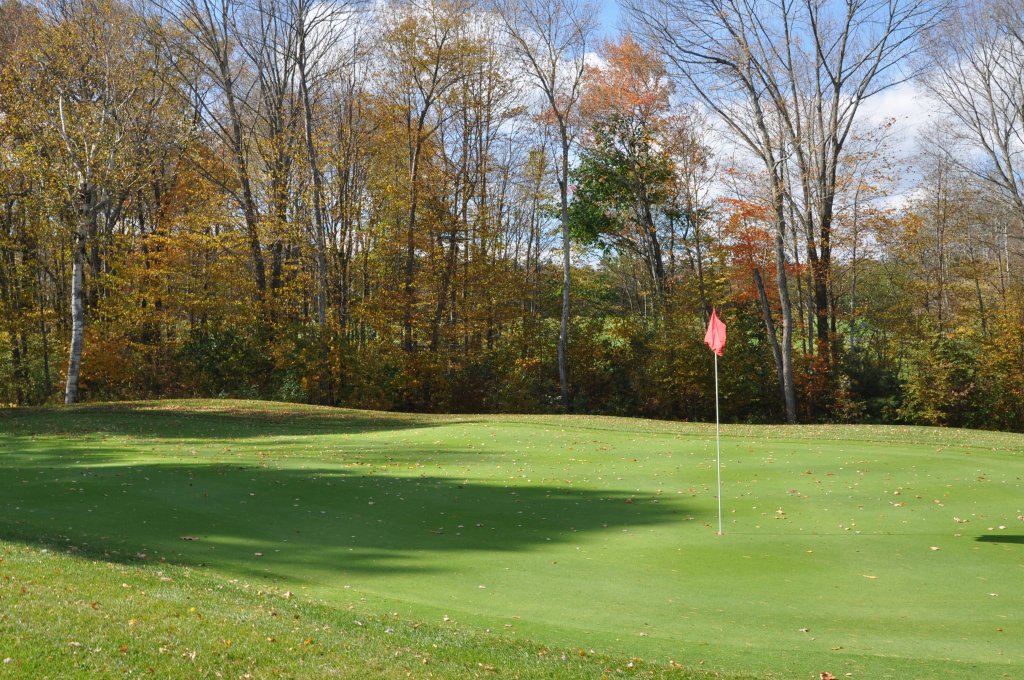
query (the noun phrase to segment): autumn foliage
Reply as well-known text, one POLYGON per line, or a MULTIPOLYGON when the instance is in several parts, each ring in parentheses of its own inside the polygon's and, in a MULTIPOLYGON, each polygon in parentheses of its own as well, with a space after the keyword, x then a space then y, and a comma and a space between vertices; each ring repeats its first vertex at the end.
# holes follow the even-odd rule
MULTIPOLYGON (((237 22, 200 27, 202 0, 184 0, 146 14, 111 0, 81 0, 48 9, 5 0, 0 5, 0 402, 37 404, 61 399, 72 335, 71 284, 76 258, 85 274, 81 398, 94 400, 170 396, 246 396, 386 409, 450 411, 551 411, 560 408, 557 356, 563 275, 555 169, 559 153, 546 102, 535 99, 503 37, 470 20, 472 4, 440 2, 414 9, 385 4, 348 26, 352 52, 321 54, 323 67, 300 73, 284 19, 229 1, 237 22), (259 35, 242 28, 260 21, 274 28, 259 35)), ((572 403, 578 411, 692 419, 711 417, 710 358, 699 342, 712 305, 729 324, 730 340, 722 365, 724 420, 777 421, 785 418, 767 321, 779 341, 783 302, 776 278, 778 219, 764 173, 728 154, 721 129, 687 96, 659 54, 629 35, 605 42, 589 65, 571 126, 573 167, 569 177, 572 293, 568 359, 572 403)), ((1024 366, 1019 210, 946 161, 933 160, 913 193, 897 185, 889 122, 860 130, 837 171, 829 273, 814 273, 796 199, 786 205, 782 269, 791 306, 799 419, 898 421, 1022 429, 1019 375, 1024 366), (821 352, 822 318, 827 325, 828 352, 821 352)))

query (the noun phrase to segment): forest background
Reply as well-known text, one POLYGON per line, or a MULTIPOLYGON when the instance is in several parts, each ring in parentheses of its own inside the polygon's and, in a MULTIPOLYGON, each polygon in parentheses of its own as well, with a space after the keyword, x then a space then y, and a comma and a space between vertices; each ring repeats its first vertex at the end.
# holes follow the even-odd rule
POLYGON ((448 412, 581 412, 701 420, 714 415, 711 354, 700 343, 712 306, 729 325, 729 344, 721 364, 722 419, 749 422, 889 422, 1024 430, 1024 3, 1020 0, 861 0, 797 3, 750 0, 630 0, 621 11, 630 31, 599 40, 596 7, 572 0, 432 0, 362 4, 293 0, 56 0, 37 4, 0 0, 0 403, 25 404, 182 396, 266 398, 366 408, 448 412), (915 141, 904 138, 900 121, 864 115, 865 105, 894 90, 915 92, 931 115, 915 141))

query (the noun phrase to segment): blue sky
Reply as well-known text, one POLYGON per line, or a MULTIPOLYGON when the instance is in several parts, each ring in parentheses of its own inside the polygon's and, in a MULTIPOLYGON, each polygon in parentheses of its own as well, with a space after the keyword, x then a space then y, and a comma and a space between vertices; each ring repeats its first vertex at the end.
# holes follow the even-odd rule
POLYGON ((600 32, 607 37, 611 37, 617 33, 616 29, 620 14, 618 0, 601 0, 600 27, 600 32))

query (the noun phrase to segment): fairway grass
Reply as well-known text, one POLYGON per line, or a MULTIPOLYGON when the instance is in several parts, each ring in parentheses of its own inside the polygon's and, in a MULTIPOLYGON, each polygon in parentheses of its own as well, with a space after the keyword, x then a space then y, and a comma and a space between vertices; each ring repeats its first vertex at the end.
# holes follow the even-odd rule
POLYGON ((0 412, 0 655, 0 677, 54 667, 98 673, 204 675, 387 677, 599 677, 603 674, 702 676, 704 671, 778 678, 980 678, 1024 678, 1024 436, 927 428, 816 426, 783 427, 725 426, 722 431, 724 536, 717 535, 713 426, 598 417, 397 415, 256 402, 170 401, 0 412))

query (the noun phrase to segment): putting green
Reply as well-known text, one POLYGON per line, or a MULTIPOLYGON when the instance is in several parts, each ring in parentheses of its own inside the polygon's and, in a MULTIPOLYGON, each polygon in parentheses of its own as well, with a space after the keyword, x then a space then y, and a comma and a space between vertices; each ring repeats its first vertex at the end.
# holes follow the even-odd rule
POLYGON ((330 605, 361 607, 439 623, 446 621, 544 642, 716 669, 803 679, 827 671, 840 678, 1023 677, 1024 660, 1024 436, 995 433, 894 427, 722 427, 724 536, 717 535, 713 426, 592 417, 420 416, 345 411, 253 402, 150 402, 52 411, 0 411, 0 539, 56 545, 112 560, 160 559, 205 567, 231 578, 273 582, 330 605))

